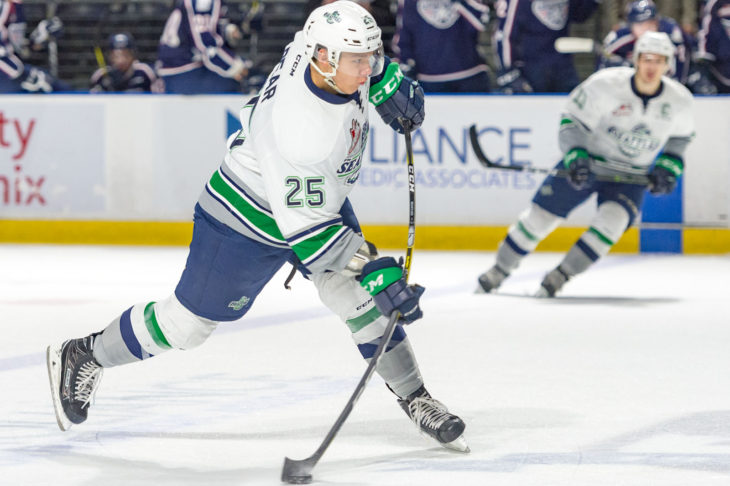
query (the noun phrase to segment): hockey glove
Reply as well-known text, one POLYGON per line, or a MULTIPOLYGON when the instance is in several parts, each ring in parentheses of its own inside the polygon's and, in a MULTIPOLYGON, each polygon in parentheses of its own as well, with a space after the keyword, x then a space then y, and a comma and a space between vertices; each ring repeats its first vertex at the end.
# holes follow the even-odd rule
POLYGON ((594 179, 594 175, 591 170, 590 165, 590 157, 587 151, 581 148, 573 148, 567 152, 563 160, 564 167, 568 170, 568 181, 573 188, 577 190, 581 190, 586 188, 591 185, 594 179))
POLYGON ((51 39, 58 39, 63 34, 63 23, 60 18, 55 16, 50 19, 41 20, 28 37, 36 50, 46 47, 51 39))
POLYGON ((533 90, 530 84, 520 71, 521 70, 515 68, 508 71, 503 71, 497 78, 497 84, 501 92, 505 94, 526 93, 531 93, 533 90))
POLYGON ((402 118, 410 121, 410 129, 415 130, 420 127, 424 120, 425 114, 425 102, 423 89, 417 82, 403 75, 397 63, 392 62, 387 67, 381 80, 371 87, 369 93, 370 100, 375 106, 378 113, 384 122, 399 133, 404 133, 404 129, 399 120, 402 118))
POLYGON ((19 78, 20 84, 23 91, 31 93, 41 93, 39 92, 49 93, 53 91, 52 80, 49 75, 40 69, 34 67, 30 67, 26 65, 24 71, 19 78))
POLYGON ((372 295, 377 309, 385 316, 390 316, 394 310, 400 312, 400 321, 409 324, 422 317, 423 313, 419 305, 419 300, 426 288, 418 285, 407 285, 403 275, 403 269, 401 263, 396 261, 393 257, 383 257, 366 264, 363 268, 361 275, 357 278, 361 286, 372 295))
POLYGON ((648 176, 650 181, 649 188, 650 193, 655 194, 669 194, 675 189, 678 177, 681 175, 683 168, 682 160, 668 155, 662 154, 658 158, 654 166, 648 176))
POLYGON ((698 62, 691 67, 686 84, 693 94, 712 95, 717 94, 717 88, 710 79, 709 70, 705 62, 698 62))

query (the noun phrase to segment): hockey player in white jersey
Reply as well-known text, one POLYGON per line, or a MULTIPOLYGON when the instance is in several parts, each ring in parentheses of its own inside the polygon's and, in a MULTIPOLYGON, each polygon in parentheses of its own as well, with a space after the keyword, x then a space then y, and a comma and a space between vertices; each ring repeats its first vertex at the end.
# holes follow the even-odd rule
POLYGON ((588 229, 570 250, 559 265, 545 276, 538 291, 537 296, 553 297, 569 279, 589 268, 591 264, 606 254, 640 213, 646 187, 642 185, 596 180, 596 175, 626 177, 633 175, 648 175, 650 193, 667 194, 672 192, 683 170, 683 155, 694 134, 691 94, 683 85, 665 76, 673 60, 674 46, 666 33, 647 32, 637 41, 634 57, 634 67, 615 67, 598 71, 571 92, 560 126, 559 145, 565 156, 556 168, 569 171, 567 177, 549 175, 537 191, 530 206, 509 229, 497 252, 496 263, 479 277, 479 290, 489 292, 498 288, 503 281, 535 247, 565 219, 572 210, 597 192, 597 212, 588 229))
POLYGON ((57 421, 63 431, 85 420, 104 368, 140 361, 173 349, 190 349, 203 343, 220 322, 238 320, 249 310, 260 291, 286 262, 291 262, 317 286, 321 300, 346 323, 362 356, 368 360, 377 348, 391 313, 398 310, 402 319, 376 369, 397 398, 400 405, 421 430, 448 448, 468 451, 462 434, 466 424, 427 392, 411 346, 402 327, 422 317, 419 300, 424 288, 404 282, 401 264, 391 257, 378 257, 375 247, 364 239, 347 196, 358 177, 369 129, 368 101, 372 102, 385 122, 402 132, 401 120, 408 121, 414 129, 421 125, 424 115, 423 89, 400 73, 397 63, 390 63, 384 55, 379 29, 369 12, 352 2, 341 0, 314 10, 269 76, 262 90, 241 110, 242 129, 229 138, 226 159, 206 184, 195 208, 193 237, 186 266, 174 293, 161 302, 142 302, 129 308, 98 333, 48 348, 48 367, 57 421))

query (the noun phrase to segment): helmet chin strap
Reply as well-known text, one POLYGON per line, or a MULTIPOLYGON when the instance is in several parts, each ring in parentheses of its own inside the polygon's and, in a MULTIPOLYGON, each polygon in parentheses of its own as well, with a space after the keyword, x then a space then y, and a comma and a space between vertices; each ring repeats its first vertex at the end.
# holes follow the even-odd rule
POLYGON ((310 59, 310 64, 319 74, 323 76, 325 82, 331 87, 339 94, 346 95, 343 91, 339 89, 334 81, 333 77, 335 76, 337 71, 337 67, 331 64, 333 71, 328 73, 323 72, 319 67, 314 59, 310 59))

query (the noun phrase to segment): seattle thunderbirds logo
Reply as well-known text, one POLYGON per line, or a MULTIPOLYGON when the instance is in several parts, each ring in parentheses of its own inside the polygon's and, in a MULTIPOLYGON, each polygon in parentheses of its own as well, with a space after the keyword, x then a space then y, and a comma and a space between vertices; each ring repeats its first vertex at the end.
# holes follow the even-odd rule
POLYGON ((250 298, 246 296, 242 296, 239 300, 233 301, 228 304, 228 307, 234 309, 232 310, 238 311, 242 309, 244 307, 250 302, 250 298))
POLYGON ((331 12, 324 13, 324 16, 329 24, 332 24, 336 22, 341 22, 341 17, 339 13, 339 11, 335 11, 330 13, 331 12))
POLYGON ((617 143, 620 151, 624 154, 630 157, 637 157, 643 153, 655 151, 659 146, 659 140, 651 135, 651 132, 647 126, 643 124, 639 124, 629 131, 618 127, 613 126, 608 129, 608 133, 617 143))

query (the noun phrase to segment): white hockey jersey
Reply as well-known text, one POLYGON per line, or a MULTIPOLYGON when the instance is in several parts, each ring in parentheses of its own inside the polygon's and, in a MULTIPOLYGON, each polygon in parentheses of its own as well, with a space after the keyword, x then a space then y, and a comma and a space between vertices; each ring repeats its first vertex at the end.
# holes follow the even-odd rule
POLYGON ((364 241, 363 237, 344 225, 339 211, 358 177, 368 133, 368 81, 349 97, 334 95, 315 86, 311 79, 309 62, 304 52, 304 43, 300 31, 287 47, 279 64, 273 69, 260 93, 241 110, 240 116, 243 128, 229 139, 229 150, 222 165, 209 181, 199 200, 201 207, 214 217, 247 237, 277 247, 291 247, 304 265, 312 272, 343 269, 364 241))
POLYGON ((597 173, 622 173, 647 174, 656 157, 663 151, 668 139, 692 139, 694 132, 694 125, 692 107, 693 99, 689 90, 678 82, 665 76, 659 93, 651 97, 643 97, 635 91, 632 84, 633 68, 625 67, 615 67, 598 71, 571 92, 560 127, 569 126, 573 123, 579 123, 587 134, 584 148, 590 153, 593 159, 593 170, 597 173))

